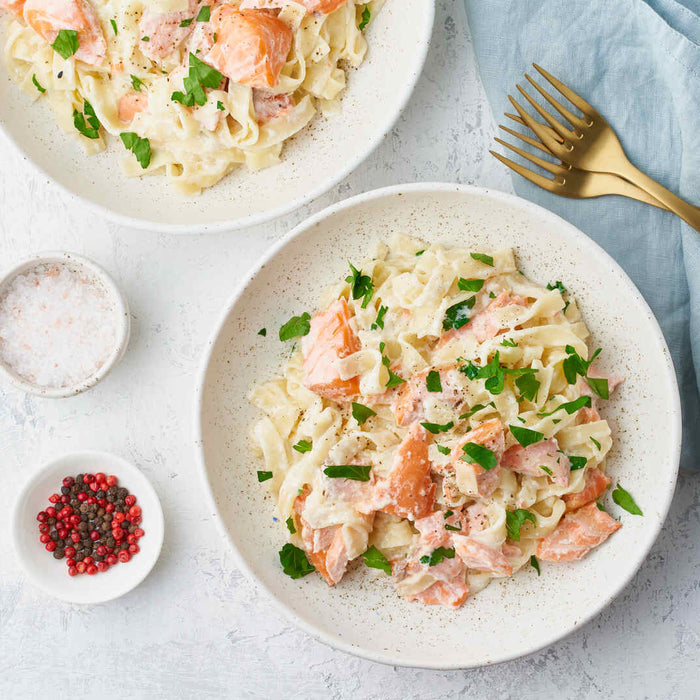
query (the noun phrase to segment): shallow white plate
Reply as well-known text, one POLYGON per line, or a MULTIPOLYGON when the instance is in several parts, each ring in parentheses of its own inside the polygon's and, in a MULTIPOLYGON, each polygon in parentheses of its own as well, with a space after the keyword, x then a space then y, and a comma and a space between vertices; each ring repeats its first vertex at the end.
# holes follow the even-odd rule
MULTIPOLYGON (((41 99, 35 105, 11 82, 0 60, 0 127, 30 160, 64 189, 78 196, 107 216, 129 226, 176 233, 197 233, 227 230, 249 226, 286 214, 330 189, 344 178, 366 158, 390 130, 407 102, 420 74, 426 57, 434 19, 434 0, 389 0, 365 31, 369 46, 366 60, 357 71, 350 71, 347 89, 342 98, 342 114, 326 118, 318 115, 310 126, 285 145, 282 164, 254 173, 242 166, 198 197, 183 197, 163 177, 125 178, 119 164, 125 150, 116 141, 107 152, 89 157, 84 155, 79 143, 59 129, 47 104, 41 99)), ((4 34, 0 25, 0 44, 4 34)))
POLYGON ((164 532, 163 514, 158 496, 148 480, 138 468, 117 456, 108 453, 85 451, 60 457, 41 467, 27 482, 18 496, 13 519, 13 539, 16 554, 31 582, 49 594, 68 602, 86 604, 100 603, 122 596, 137 586, 149 573, 157 560, 161 550, 164 532), (117 475, 120 485, 126 488, 134 495, 142 509, 142 526, 145 534, 139 541, 140 551, 126 563, 120 563, 92 576, 85 574, 69 577, 65 560, 56 560, 40 541, 36 515, 49 506, 48 497, 53 493, 60 493, 61 482, 65 476, 98 472, 117 475))
POLYGON ((203 473, 213 508, 236 553, 240 567, 258 582, 306 632, 339 649, 386 663, 445 669, 473 667, 511 659, 537 650, 565 636, 603 609, 634 576, 659 532, 672 497, 679 459, 681 420, 678 393, 669 353, 652 313, 622 269, 588 237, 555 215, 517 197, 467 186, 418 184, 373 191, 333 206, 299 226, 274 248, 236 293, 215 334, 203 368, 197 414, 203 473), (255 477, 260 465, 252 458, 247 432, 257 413, 245 400, 251 384, 276 374, 291 348, 277 339, 278 327, 292 315, 315 310, 321 289, 346 275, 348 259, 358 264, 371 255, 375 242, 388 239, 398 231, 426 239, 480 249, 514 247, 522 272, 542 284, 561 279, 578 301, 596 344, 603 346, 602 367, 626 375, 625 383, 603 410, 615 437, 608 464, 609 474, 633 494, 645 517, 631 516, 605 498, 611 513, 622 518, 622 529, 582 561, 570 564, 543 563, 540 578, 530 566, 510 579, 494 583, 456 610, 424 606, 397 598, 383 574, 376 576, 361 563, 333 590, 316 575, 295 581, 282 574, 277 554, 285 540, 284 526, 273 521, 273 503, 255 477), (261 326, 268 329, 267 338, 256 335, 261 326))

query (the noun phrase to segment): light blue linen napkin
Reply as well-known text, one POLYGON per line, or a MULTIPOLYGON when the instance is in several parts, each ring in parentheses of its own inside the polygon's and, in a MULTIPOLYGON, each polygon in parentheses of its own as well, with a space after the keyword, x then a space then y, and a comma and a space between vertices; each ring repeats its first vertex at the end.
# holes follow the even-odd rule
MULTIPOLYGON (((526 71, 533 75, 532 62, 542 65, 590 102, 616 130, 631 161, 656 180, 694 204, 700 204, 700 16, 700 0, 584 0, 465 0, 481 76, 497 123, 509 122, 502 113, 513 110, 507 99, 526 71)), ((672 353, 682 397, 684 426, 682 468, 700 470, 700 265, 700 234, 671 214, 622 197, 570 200, 550 194, 514 174, 513 183, 518 194, 559 214, 593 238, 615 258, 634 281, 656 315, 672 353)))

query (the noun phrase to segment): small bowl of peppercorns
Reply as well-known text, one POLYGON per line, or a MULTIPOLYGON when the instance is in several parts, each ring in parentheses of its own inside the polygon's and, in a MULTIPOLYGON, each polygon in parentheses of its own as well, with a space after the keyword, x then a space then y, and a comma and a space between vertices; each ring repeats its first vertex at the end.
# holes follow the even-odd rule
POLYGON ((119 597, 137 586, 148 574, 158 558, 162 544, 164 528, 162 511, 158 497, 148 480, 136 467, 116 456, 99 452, 82 452, 61 457, 47 464, 31 477, 21 492, 14 514, 14 542, 17 555, 31 581, 49 594, 72 603, 99 603, 119 597))

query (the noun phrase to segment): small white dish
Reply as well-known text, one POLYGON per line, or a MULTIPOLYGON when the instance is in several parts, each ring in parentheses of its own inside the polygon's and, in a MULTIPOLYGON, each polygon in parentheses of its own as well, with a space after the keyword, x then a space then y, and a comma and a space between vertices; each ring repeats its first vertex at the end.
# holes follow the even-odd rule
POLYGON ((161 550, 164 533, 163 514, 158 496, 148 480, 138 468, 118 456, 94 451, 85 451, 60 457, 43 466, 31 476, 19 494, 13 517, 13 544, 17 556, 30 581, 47 593, 66 602, 85 604, 102 603, 124 595, 141 583, 155 565, 161 550), (49 506, 48 497, 53 493, 59 493, 64 476, 97 472, 116 475, 121 485, 134 495, 142 509, 142 524, 145 534, 139 541, 140 551, 126 563, 120 563, 94 575, 83 574, 72 577, 68 574, 65 558, 57 561, 39 540, 37 514, 49 506))
POLYGON ((421 183, 374 190, 327 208, 298 226, 270 251, 236 291, 215 332, 205 358, 196 403, 196 431, 205 486, 216 519, 232 546, 238 565, 305 631, 335 648, 383 663, 438 669, 467 668, 498 663, 532 653, 563 638, 595 616, 619 594, 637 572, 660 531, 673 496, 681 445, 680 403, 673 366, 662 333, 648 305, 618 264, 599 246, 573 226, 547 210, 512 195, 456 184, 421 183), (446 245, 467 245, 477 250, 512 247, 524 275, 543 284, 560 279, 574 295, 592 335, 592 347, 603 347, 602 369, 625 375, 625 382, 603 409, 615 439, 607 463, 608 474, 633 494, 645 517, 629 515, 605 495, 604 504, 624 525, 610 540, 577 563, 542 563, 541 577, 530 566, 470 598, 457 610, 411 603, 397 597, 388 580, 358 562, 338 586, 330 589, 318 575, 294 581, 282 573, 277 553, 286 540, 284 526, 273 521, 274 503, 254 475, 260 466, 251 452, 247 429, 260 413, 246 400, 251 386, 278 373, 291 348, 277 339, 277 329, 293 315, 317 309, 321 290, 346 276, 347 260, 358 263, 370 257, 376 242, 389 240, 395 233, 406 233, 446 245), (267 327, 267 337, 257 335, 262 326, 267 327))
MULTIPOLYGON (((391 130, 411 96, 425 63, 434 22, 435 0, 388 0, 367 28, 368 53, 362 65, 349 73, 347 89, 342 94, 341 113, 327 117, 320 115, 284 146, 281 164, 254 172, 238 166, 223 180, 197 197, 182 196, 162 175, 128 179, 121 171, 120 162, 126 151, 116 139, 106 152, 86 157, 80 143, 60 128, 47 102, 41 99, 34 103, 14 84, 0 61, 0 130, 19 148, 27 160, 67 192, 77 196, 102 215, 127 226, 156 231, 187 234, 228 231, 256 225, 291 212, 331 189, 352 172, 378 145, 391 130)), ((0 45, 4 45, 6 34, 0 25, 0 45)))
POLYGON ((92 388, 104 378, 120 361, 127 347, 130 335, 130 316, 127 302, 123 294, 105 270, 87 258, 68 252, 43 252, 17 264, 0 276, 0 299, 15 278, 41 264, 60 263, 83 270, 103 287, 112 303, 116 326, 115 345, 102 366, 95 372, 77 384, 58 387, 40 386, 29 381, 19 375, 0 357, 0 376, 4 376, 15 386, 23 391, 45 398, 63 398, 73 396, 92 388))

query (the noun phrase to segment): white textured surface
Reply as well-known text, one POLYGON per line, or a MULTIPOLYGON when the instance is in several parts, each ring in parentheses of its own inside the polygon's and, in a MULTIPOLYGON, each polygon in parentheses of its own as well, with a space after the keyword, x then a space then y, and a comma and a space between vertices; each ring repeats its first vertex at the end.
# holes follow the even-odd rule
POLYGON ((92 258, 112 273, 128 298, 133 314, 133 338, 122 364, 96 389, 72 399, 53 401, 32 398, 0 386, 0 472, 4 481, 0 528, 7 533, 13 497, 33 467, 59 453, 89 448, 113 451, 141 465, 160 494, 167 522, 162 556, 146 582, 122 599, 90 608, 74 607, 49 599, 26 583, 6 540, 0 563, 0 697, 34 698, 45 692, 80 698, 88 696, 291 698, 500 698, 529 696, 691 698, 699 696, 700 630, 699 570, 700 526, 698 476, 682 475, 665 529, 635 580, 605 612, 567 640, 536 655, 500 666, 465 672, 432 672, 384 667, 335 652, 295 630, 233 566, 232 559, 204 507, 192 442, 192 396, 202 348, 234 285, 263 250, 298 221, 332 201, 364 190, 401 181, 432 180, 462 181, 510 190, 508 176, 486 156, 494 126, 476 72, 461 0, 439 0, 433 50, 413 101, 395 129, 369 160, 329 195, 284 220, 235 234, 177 238, 121 229, 100 219, 35 175, 10 146, 0 140, 0 264, 4 267, 37 250, 67 248, 92 258))

